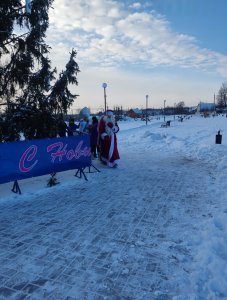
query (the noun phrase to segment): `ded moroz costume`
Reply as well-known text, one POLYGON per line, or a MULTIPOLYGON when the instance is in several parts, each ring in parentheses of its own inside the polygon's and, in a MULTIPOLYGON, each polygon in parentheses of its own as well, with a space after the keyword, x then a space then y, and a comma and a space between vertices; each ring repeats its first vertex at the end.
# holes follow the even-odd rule
POLYGON ((115 123, 115 118, 112 110, 107 110, 107 111, 106 115, 102 116, 99 122, 98 131, 99 135, 100 157, 101 161, 108 165, 110 167, 117 167, 116 160, 120 159, 117 146, 117 139, 116 134, 119 130, 119 128, 116 122, 115 123))

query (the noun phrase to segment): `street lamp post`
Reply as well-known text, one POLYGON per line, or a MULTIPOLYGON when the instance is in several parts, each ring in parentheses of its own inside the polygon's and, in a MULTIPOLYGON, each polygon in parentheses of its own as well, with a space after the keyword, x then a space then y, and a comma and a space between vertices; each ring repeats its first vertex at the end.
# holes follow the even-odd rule
POLYGON ((150 96, 146 95, 146 124, 147 126, 148 118, 148 110, 147 112, 148 108, 148 97, 150 96))
POLYGON ((165 106, 166 100, 164 100, 164 123, 165 121, 165 106))
POLYGON ((224 92, 224 100, 225 110, 226 108, 226 92, 224 92))
POLYGON ((105 116, 106 114, 106 91, 107 83, 103 83, 102 86, 104 90, 104 104, 105 116))

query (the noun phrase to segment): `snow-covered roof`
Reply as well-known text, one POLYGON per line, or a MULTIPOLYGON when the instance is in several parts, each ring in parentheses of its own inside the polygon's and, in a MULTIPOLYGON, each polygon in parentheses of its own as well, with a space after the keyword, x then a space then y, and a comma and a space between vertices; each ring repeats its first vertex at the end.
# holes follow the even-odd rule
POLYGON ((132 110, 132 111, 138 114, 142 114, 142 110, 137 108, 133 109, 132 110))
POLYGON ((189 111, 195 111, 197 108, 197 106, 192 106, 194 107, 189 107, 189 111))

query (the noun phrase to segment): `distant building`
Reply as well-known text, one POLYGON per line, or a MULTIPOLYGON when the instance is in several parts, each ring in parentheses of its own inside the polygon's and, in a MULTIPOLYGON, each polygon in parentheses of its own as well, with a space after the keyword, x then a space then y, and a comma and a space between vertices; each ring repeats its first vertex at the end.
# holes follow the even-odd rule
POLYGON ((163 109, 148 108, 146 109, 142 109, 142 115, 146 115, 146 112, 148 116, 153 116, 162 114, 163 110, 163 109))
POLYGON ((137 108, 133 109, 130 109, 128 112, 128 116, 132 118, 140 118, 142 115, 142 110, 141 110, 137 108))
POLYGON ((192 106, 194 107, 189 107, 189 111, 187 111, 191 114, 195 114, 197 110, 197 106, 192 106))
POLYGON ((215 105, 214 103, 210 103, 200 102, 197 107, 197 112, 200 113, 205 113, 209 112, 208 113, 216 111, 215 110, 215 105))
POLYGON ((219 114, 227 114, 227 109, 225 108, 216 108, 216 113, 219 114))

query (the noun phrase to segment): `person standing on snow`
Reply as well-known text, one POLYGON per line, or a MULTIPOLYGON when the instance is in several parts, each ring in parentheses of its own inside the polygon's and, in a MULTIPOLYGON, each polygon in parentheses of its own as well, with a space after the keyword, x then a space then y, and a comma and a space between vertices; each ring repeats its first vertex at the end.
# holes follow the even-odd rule
POLYGON ((68 129, 67 125, 64 120, 63 114, 60 114, 58 119, 57 122, 57 129, 59 137, 66 137, 66 133, 68 129))
POLYGON ((117 146, 117 139, 116 134, 119 130, 119 128, 116 122, 115 123, 115 118, 112 110, 107 110, 106 115, 102 116, 99 122, 98 129, 99 136, 100 156, 100 160, 105 164, 110 167, 116 167, 117 165, 116 160, 120 159, 117 146))
POLYGON ((69 136, 74 136, 78 134, 77 130, 78 128, 78 127, 75 123, 74 118, 71 118, 69 122, 68 129, 67 127, 68 135, 69 136))
POLYGON ((99 151, 97 145, 98 147, 98 120, 96 116, 93 116, 92 118, 92 122, 91 126, 89 130, 90 134, 90 138, 91 152, 94 158, 97 158, 97 151, 99 151))
POLYGON ((79 133, 82 134, 88 134, 89 132, 89 128, 91 127, 90 120, 90 109, 86 107, 85 106, 82 110, 81 108, 79 115, 81 119, 80 118, 79 127, 79 133))
POLYGON ((80 133, 84 133, 88 134, 89 133, 89 129, 91 126, 89 123, 89 115, 86 115, 82 117, 84 118, 80 120, 79 127, 79 131, 80 133))

